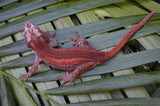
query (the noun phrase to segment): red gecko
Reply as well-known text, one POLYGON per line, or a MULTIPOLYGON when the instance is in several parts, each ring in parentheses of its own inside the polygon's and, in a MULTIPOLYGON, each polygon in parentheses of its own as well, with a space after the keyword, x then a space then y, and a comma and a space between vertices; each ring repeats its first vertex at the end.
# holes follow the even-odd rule
POLYGON ((107 52, 104 52, 98 51, 88 45, 86 39, 84 38, 80 38, 77 32, 76 31, 77 38, 73 39, 73 38, 70 39, 76 43, 72 45, 78 46, 77 47, 58 49, 56 48, 52 48, 57 46, 57 42, 53 39, 51 38, 53 37, 55 33, 51 36, 48 32, 46 33, 39 29, 39 27, 29 22, 25 24, 25 28, 24 33, 26 43, 28 47, 32 49, 35 53, 36 57, 34 65, 33 65, 28 73, 23 75, 20 75, 20 77, 23 77, 25 82, 35 71, 36 71, 40 62, 43 61, 50 66, 58 69, 67 71, 66 73, 62 72, 64 76, 65 77, 59 77, 57 78, 63 80, 63 82, 61 86, 65 84, 66 82, 70 82, 72 86, 73 85, 74 85, 73 81, 81 74, 86 71, 92 68, 110 58, 116 54, 125 44, 132 35, 142 26, 146 23, 146 21, 156 12, 151 12, 150 14, 146 16, 143 20, 130 30, 124 37, 114 48, 107 52), (72 74, 69 74, 68 71, 73 71, 72 74))

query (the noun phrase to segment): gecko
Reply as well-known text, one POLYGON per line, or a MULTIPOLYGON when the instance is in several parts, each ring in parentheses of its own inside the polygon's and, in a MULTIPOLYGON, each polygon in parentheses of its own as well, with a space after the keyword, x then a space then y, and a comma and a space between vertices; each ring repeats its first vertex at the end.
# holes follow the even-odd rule
POLYGON ((88 70, 93 68, 98 65, 114 56, 126 43, 129 39, 138 29, 144 25, 155 12, 151 12, 151 13, 147 15, 144 19, 132 28, 122 39, 117 45, 110 50, 106 52, 102 51, 98 51, 90 46, 85 38, 80 38, 78 32, 76 32, 76 38, 72 38, 70 39, 76 43, 72 44, 77 47, 65 48, 53 48, 58 45, 57 41, 53 39, 53 38, 55 34, 54 32, 52 35, 48 32, 43 32, 38 26, 34 25, 30 22, 25 23, 25 29, 23 33, 27 47, 32 49, 34 51, 35 55, 35 62, 27 74, 21 74, 20 77, 25 79, 23 80, 26 81, 33 74, 34 74, 38 67, 41 61, 54 68, 66 71, 67 72, 62 72, 63 76, 64 77, 59 77, 57 78, 64 81, 61 84, 61 86, 68 82, 73 86, 74 84, 74 80, 81 74, 88 70), (74 71, 70 74, 69 75, 69 71, 74 71))

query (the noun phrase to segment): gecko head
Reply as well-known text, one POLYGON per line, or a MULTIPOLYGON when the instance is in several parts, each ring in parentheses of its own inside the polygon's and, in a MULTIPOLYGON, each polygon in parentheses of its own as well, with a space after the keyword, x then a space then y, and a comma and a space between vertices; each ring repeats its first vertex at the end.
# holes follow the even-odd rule
POLYGON ((26 22, 28 23, 25 23, 25 29, 23 33, 24 37, 25 37, 25 41, 28 47, 31 48, 31 42, 34 42, 40 39, 46 41, 47 38, 46 37, 44 33, 38 26, 34 25, 30 22, 26 22))

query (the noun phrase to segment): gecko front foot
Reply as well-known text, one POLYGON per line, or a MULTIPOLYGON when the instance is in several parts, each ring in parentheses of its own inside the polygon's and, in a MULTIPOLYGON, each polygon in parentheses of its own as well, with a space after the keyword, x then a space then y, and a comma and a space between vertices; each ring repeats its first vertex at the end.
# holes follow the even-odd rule
POLYGON ((29 77, 30 77, 29 74, 20 74, 20 78, 24 78, 24 82, 26 82, 29 77))
POLYGON ((71 78, 69 73, 67 71, 66 73, 64 72, 61 73, 65 76, 63 77, 57 77, 58 79, 63 80, 63 83, 59 86, 63 86, 65 83, 70 82, 70 83, 73 87, 74 84, 72 79, 71 78))
POLYGON ((55 31, 51 36, 50 34, 47 30, 46 35, 47 33, 47 39, 49 46, 54 47, 58 46, 58 45, 57 41, 52 38, 55 36, 55 31))

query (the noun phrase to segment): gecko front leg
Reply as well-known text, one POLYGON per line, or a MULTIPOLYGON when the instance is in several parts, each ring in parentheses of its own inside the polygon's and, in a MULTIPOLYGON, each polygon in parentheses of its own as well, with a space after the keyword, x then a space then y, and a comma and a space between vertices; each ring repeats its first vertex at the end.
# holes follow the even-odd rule
POLYGON ((40 56, 39 58, 37 54, 36 53, 36 57, 34 65, 31 67, 30 71, 26 74, 22 74, 21 73, 20 78, 24 78, 24 82, 25 81, 33 74, 34 74, 37 69, 39 64, 41 61, 40 56))
POLYGON ((84 38, 80 38, 78 32, 76 32, 76 38, 75 39, 73 38, 70 39, 75 42, 73 45, 74 46, 81 47, 82 49, 93 50, 97 50, 93 48, 89 45, 88 44, 86 39, 84 38))
POLYGON ((55 36, 55 32, 51 35, 48 31, 45 33, 47 37, 47 41, 50 47, 56 47, 58 45, 57 41, 52 38, 55 36))

